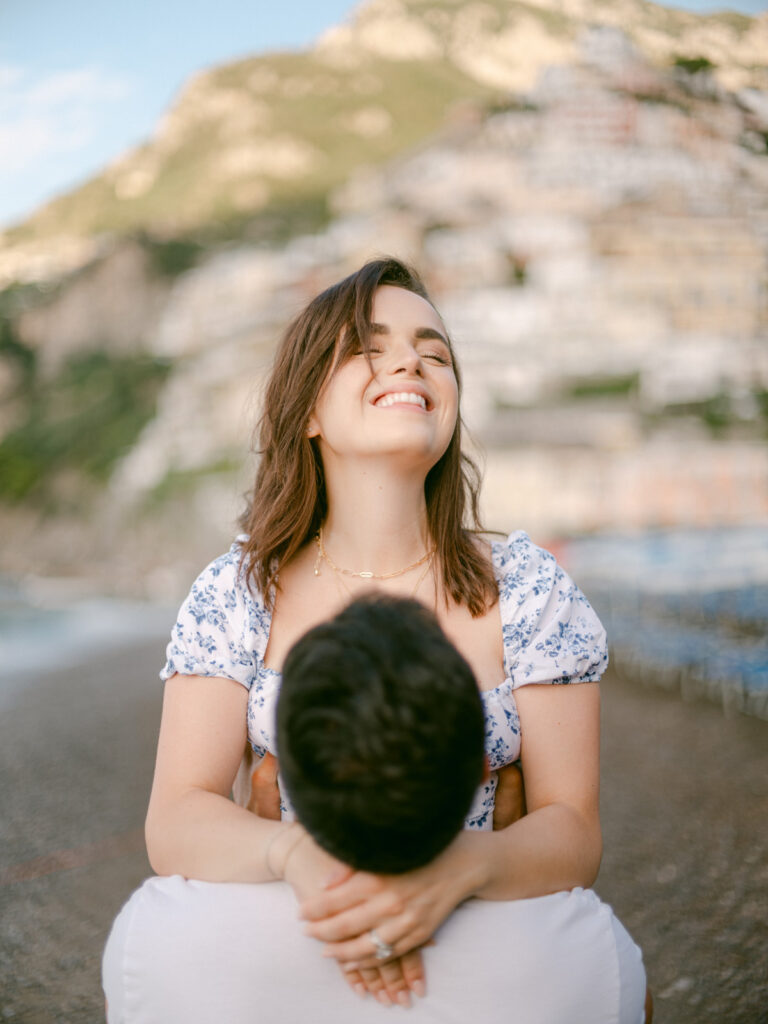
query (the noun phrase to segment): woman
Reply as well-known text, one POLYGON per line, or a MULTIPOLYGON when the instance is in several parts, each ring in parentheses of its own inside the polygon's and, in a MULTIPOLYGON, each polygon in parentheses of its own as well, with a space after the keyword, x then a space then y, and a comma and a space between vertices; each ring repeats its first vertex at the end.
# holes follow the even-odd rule
POLYGON ((178 874, 206 881, 260 882, 284 876, 286 862, 308 929, 340 963, 350 984, 397 998, 404 988, 423 991, 423 971, 418 950, 467 896, 506 901, 592 884, 601 856, 598 796, 599 675, 607 662, 603 630, 587 602, 549 556, 520 532, 492 546, 477 533, 477 473, 461 451, 460 380, 448 334, 417 275, 395 259, 376 260, 317 297, 287 330, 265 396, 258 475, 243 525, 246 535, 198 578, 180 614, 163 674, 166 684, 155 776, 146 825, 149 859, 158 874, 178 874), (370 588, 417 598, 430 606, 479 679, 485 705, 491 770, 522 757, 528 815, 502 831, 491 831, 495 777, 482 788, 461 836, 430 866, 402 876, 378 877, 337 866, 329 878, 329 857, 294 823, 287 805, 281 822, 259 818, 228 799, 247 738, 258 755, 275 750, 272 719, 282 660, 295 639, 357 595, 370 588))

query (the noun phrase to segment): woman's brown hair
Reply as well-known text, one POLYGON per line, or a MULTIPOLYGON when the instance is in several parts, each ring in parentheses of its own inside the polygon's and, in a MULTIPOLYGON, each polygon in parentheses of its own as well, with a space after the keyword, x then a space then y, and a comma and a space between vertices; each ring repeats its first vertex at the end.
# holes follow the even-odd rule
MULTIPOLYGON (((316 296, 289 326, 278 349, 266 389, 257 445, 260 459, 254 487, 240 521, 248 539, 243 543, 242 560, 249 581, 258 589, 271 609, 280 567, 317 533, 327 514, 327 498, 322 463, 316 444, 307 434, 309 420, 323 385, 331 372, 355 351, 369 352, 371 314, 374 295, 379 286, 388 285, 404 288, 432 303, 417 272, 396 259, 386 258, 368 262, 359 270, 316 296)), ((492 569, 472 534, 480 529, 478 502, 480 476, 477 467, 461 449, 461 419, 459 415, 448 449, 428 473, 425 484, 428 529, 434 544, 446 593, 476 616, 492 605, 498 595, 492 569)), ((454 359, 454 367, 460 396, 462 382, 454 359)))

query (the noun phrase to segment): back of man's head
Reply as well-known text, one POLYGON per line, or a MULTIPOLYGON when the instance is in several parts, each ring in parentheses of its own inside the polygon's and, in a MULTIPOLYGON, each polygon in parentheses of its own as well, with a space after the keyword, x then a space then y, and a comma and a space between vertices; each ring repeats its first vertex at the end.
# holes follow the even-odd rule
POLYGON ((356 869, 385 873, 400 873, 426 864, 441 852, 459 831, 484 772, 484 714, 477 686, 470 667, 443 633, 432 613, 415 601, 377 596, 357 599, 334 618, 310 630, 292 648, 285 661, 277 714, 278 742, 281 775, 300 822, 323 848, 356 869))

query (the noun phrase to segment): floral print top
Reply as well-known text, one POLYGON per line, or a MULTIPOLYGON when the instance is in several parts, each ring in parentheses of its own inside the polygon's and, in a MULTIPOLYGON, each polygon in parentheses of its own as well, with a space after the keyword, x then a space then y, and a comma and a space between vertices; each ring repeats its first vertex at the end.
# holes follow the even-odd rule
MULTIPOLYGON (((486 717, 486 750, 491 770, 490 778, 478 789, 464 827, 483 830, 491 829, 498 768, 518 759, 520 751, 520 726, 514 692, 520 685, 598 681, 608 662, 605 631, 588 601, 550 553, 535 545, 524 531, 518 531, 492 544, 492 560, 499 588, 505 680, 494 689, 480 691, 486 717)), ((175 674, 227 677, 248 688, 248 736, 257 758, 269 751, 277 756, 274 717, 281 674, 263 664, 272 618, 261 597, 249 589, 239 568, 240 546, 238 538, 228 552, 211 563, 199 576, 182 606, 167 649, 167 662, 159 676, 164 680, 175 674)), ((282 790, 283 817, 292 819, 293 813, 282 790)))

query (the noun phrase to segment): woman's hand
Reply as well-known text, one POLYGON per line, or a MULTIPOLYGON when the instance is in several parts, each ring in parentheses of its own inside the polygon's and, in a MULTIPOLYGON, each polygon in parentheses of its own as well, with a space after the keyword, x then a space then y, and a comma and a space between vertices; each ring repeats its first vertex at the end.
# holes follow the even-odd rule
MULTIPOLYGON (((290 842, 285 840, 287 852, 284 862, 278 868, 284 878, 292 887, 298 899, 311 900, 350 879, 354 871, 321 849, 304 830, 295 825, 297 836, 290 842)), ((374 960, 371 967, 341 965, 345 980, 361 996, 371 993, 385 1005, 397 1004, 410 1006, 410 992, 420 996, 425 993, 424 969, 421 954, 417 949, 401 957, 396 957, 384 964, 374 960)))
POLYGON ((324 954, 360 968, 381 968, 381 962, 375 957, 376 947, 369 930, 375 929, 382 942, 391 946, 393 957, 399 957, 425 944, 459 903, 471 895, 484 883, 483 869, 479 858, 467 856, 473 836, 462 832, 441 855, 425 867, 400 875, 378 875, 357 871, 349 877, 302 901, 301 914, 309 922, 304 932, 326 943, 324 954))
POLYGON ((279 821, 281 817, 279 786, 278 788, 278 773, 279 767, 278 760, 268 751, 251 774, 251 794, 246 808, 260 817, 279 821))
POLYGON ((526 812, 525 796, 523 776, 518 763, 512 763, 501 768, 498 773, 498 781, 495 796, 493 819, 493 829, 497 831, 505 828, 519 820, 526 812))
POLYGON ((406 1007, 411 1006, 411 993, 420 997, 425 995, 426 991, 424 971, 422 956, 419 950, 412 951, 379 967, 350 969, 340 964, 345 980, 361 998, 371 994, 386 1006, 397 1004, 406 1007))

